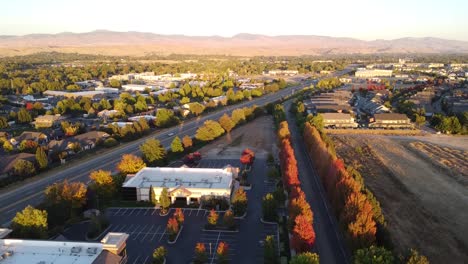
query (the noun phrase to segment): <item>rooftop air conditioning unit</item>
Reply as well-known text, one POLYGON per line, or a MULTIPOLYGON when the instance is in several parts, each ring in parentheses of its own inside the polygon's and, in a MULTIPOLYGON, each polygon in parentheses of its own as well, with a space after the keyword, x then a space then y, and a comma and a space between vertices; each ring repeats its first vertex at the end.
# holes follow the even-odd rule
POLYGON ((73 253, 77 254, 81 252, 82 248, 80 247, 75 247, 77 246, 73 247, 72 246, 71 253, 73 253))
POLYGON ((95 247, 91 247, 87 248, 87 253, 90 254, 96 254, 97 252, 97 248, 95 247))

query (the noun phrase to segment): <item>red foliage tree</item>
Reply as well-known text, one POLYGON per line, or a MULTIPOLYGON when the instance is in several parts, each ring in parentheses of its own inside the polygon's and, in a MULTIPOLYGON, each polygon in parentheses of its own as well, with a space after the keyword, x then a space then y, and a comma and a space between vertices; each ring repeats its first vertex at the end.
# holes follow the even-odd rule
POLYGON ((173 217, 168 219, 167 228, 167 232, 171 235, 177 234, 179 230, 179 224, 175 218, 173 217))
POLYGON ((175 212, 174 212, 173 216, 177 221, 179 225, 183 225, 184 221, 184 216, 183 212, 181 208, 176 208, 175 212))
POLYGON ((310 251, 313 246, 315 242, 315 232, 313 228, 312 223, 308 222, 307 217, 302 215, 298 215, 295 220, 295 222, 293 230, 292 245, 298 254, 302 252, 310 251))
POLYGON ((300 215, 304 216, 307 220, 309 222, 313 225, 313 213, 309 204, 306 199, 305 195, 302 192, 302 194, 297 197, 298 198, 293 198, 289 204, 289 215, 291 220, 294 221, 297 216, 300 215))

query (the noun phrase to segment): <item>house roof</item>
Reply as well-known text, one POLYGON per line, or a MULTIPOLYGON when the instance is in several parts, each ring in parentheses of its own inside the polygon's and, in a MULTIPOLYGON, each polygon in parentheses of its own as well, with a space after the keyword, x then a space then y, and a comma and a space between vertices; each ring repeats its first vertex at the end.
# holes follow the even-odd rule
POLYGON ((48 145, 48 147, 49 151, 53 151, 55 152, 59 151, 63 151, 67 149, 69 144, 77 142, 81 144, 81 145, 96 144, 96 143, 99 139, 103 139, 109 137, 110 135, 104 132, 100 131, 92 131, 72 137, 63 139, 61 140, 51 140, 48 145))
POLYGON ((374 117, 376 121, 379 120, 408 120, 408 118, 405 114, 393 113, 381 113, 379 114, 375 114, 374 117))
POLYGON ((18 142, 20 142, 24 140, 37 140, 41 138, 47 138, 47 136, 43 133, 39 132, 25 131, 19 136, 14 139, 18 142))
POLYGON ((26 153, 17 153, 19 154, 1 156, 0 159, 0 174, 4 174, 7 173, 12 170, 14 165, 17 160, 22 159, 27 160, 33 162, 35 161, 35 156, 34 154, 26 153))
POLYGON ((350 114, 342 113, 324 113, 320 114, 322 115, 324 120, 351 120, 351 118, 352 118, 350 114))

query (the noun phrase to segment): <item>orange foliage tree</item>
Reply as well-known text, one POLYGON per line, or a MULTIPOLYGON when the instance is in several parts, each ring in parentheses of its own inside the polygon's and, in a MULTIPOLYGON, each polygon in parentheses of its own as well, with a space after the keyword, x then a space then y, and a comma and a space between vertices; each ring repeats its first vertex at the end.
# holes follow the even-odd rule
POLYGON ((302 215, 298 215, 295 219, 295 222, 293 230, 292 245, 295 250, 298 253, 310 251, 313 246, 315 242, 315 232, 312 225, 308 220, 306 216, 302 215))

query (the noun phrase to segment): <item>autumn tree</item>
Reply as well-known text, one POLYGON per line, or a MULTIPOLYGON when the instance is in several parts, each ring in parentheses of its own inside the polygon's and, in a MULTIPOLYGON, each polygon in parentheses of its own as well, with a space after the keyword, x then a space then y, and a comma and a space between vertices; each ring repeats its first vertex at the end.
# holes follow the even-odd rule
POLYGON ((154 250, 152 256, 153 260, 153 264, 161 264, 165 263, 165 258, 167 254, 167 250, 164 246, 160 246, 154 250))
POLYGON ((411 249, 410 251, 410 255, 407 257, 406 264, 429 264, 429 261, 426 256, 420 255, 418 251, 414 249, 411 249))
POLYGON ((45 195, 45 205, 49 215, 50 224, 54 226, 65 222, 69 219, 80 215, 83 208, 86 203, 87 189, 84 183, 80 182, 68 182, 67 180, 54 184, 47 187, 44 193, 45 195))
POLYGON ((17 114, 17 119, 18 123, 28 123, 32 122, 32 118, 30 113, 24 108, 21 108, 17 114))
POLYGON ((156 118, 154 122, 154 125, 161 128, 168 127, 175 125, 179 123, 179 119, 175 116, 173 111, 168 109, 158 109, 156 113, 156 118))
POLYGON ((166 231, 169 235, 169 239, 170 241, 174 241, 179 231, 179 224, 176 218, 174 217, 172 217, 168 219, 167 228, 166 226, 166 231))
POLYGON ((212 209, 209 214, 207 218, 208 224, 212 226, 216 226, 218 221, 219 215, 214 209, 212 209))
POLYGON ((315 115, 309 114, 306 119, 306 122, 310 123, 312 125, 318 130, 320 131, 323 130, 324 126, 324 123, 323 116, 320 114, 315 115))
POLYGON ((97 171, 93 171, 90 175, 90 179, 93 181, 90 185, 91 189, 95 191, 99 198, 100 199, 108 200, 109 199, 113 196, 116 190, 115 187, 114 180, 112 176, 110 171, 98 170, 97 171))
POLYGON ((189 103, 189 108, 190 112, 196 116, 199 116, 205 110, 205 106, 197 102, 195 102, 190 104, 189 103))
POLYGON ((195 138, 201 141, 211 141, 222 135, 224 132, 224 130, 218 122, 210 120, 208 120, 204 122, 204 123, 196 132, 195 138))
POLYGON ((9 152, 13 151, 13 145, 9 142, 11 141, 5 140, 3 144, 3 148, 5 152, 9 153, 9 152))
POLYGON ((126 175, 129 174, 134 174, 141 170, 141 169, 146 167, 146 165, 142 158, 136 156, 131 154, 124 154, 122 157, 121 161, 117 164, 117 168, 120 172, 121 173, 126 175))
POLYGON ((268 236, 265 238, 264 245, 264 264, 278 264, 279 262, 277 248, 275 240, 273 236, 268 236))
POLYGON ((41 210, 36 209, 31 206, 27 206, 26 208, 16 214, 12 221, 11 227, 16 238, 39 239, 45 239, 48 237, 47 232, 48 227, 47 218, 47 211, 41 210))
POLYGON ((174 153, 183 152, 184 150, 184 148, 181 140, 177 135, 173 140, 171 144, 171 151, 174 153))
POLYGON ((38 147, 36 150, 36 154, 35 155, 36 161, 39 166, 39 167, 42 171, 43 169, 47 168, 48 164, 48 158, 43 148, 42 147, 38 147))
POLYGON ((236 126, 244 122, 245 122, 246 119, 245 114, 243 109, 234 109, 231 115, 232 122, 234 123, 234 126, 236 126))
POLYGON ((173 216, 177 221, 180 226, 183 225, 184 221, 184 214, 181 208, 176 208, 175 212, 174 212, 173 216))
POLYGON ((192 139, 192 138, 187 135, 185 135, 182 139, 182 141, 184 149, 186 149, 191 148, 193 144, 192 139))
POLYGON ((356 264, 393 264, 395 260, 393 255, 392 252, 382 247, 370 246, 371 247, 367 248, 358 249, 355 254, 353 263, 356 264))
POLYGON ((241 187, 236 190, 232 199, 232 208, 235 216, 240 216, 244 215, 247 209, 247 197, 246 193, 242 187, 241 187))
POLYGON ((223 218, 223 223, 226 227, 231 229, 231 228, 235 227, 235 222, 234 215, 232 210, 228 210, 224 213, 223 218))
POLYGON ((229 248, 227 243, 223 241, 221 241, 220 243, 219 241, 218 247, 216 251, 217 257, 217 263, 220 264, 227 264, 228 262, 228 252, 229 248))
POLYGON ((156 197, 154 189, 152 185, 150 185, 149 192, 149 202, 150 200, 151 204, 156 205, 157 203, 156 197))
POLYGON ((293 229, 293 233, 292 244, 294 249, 299 253, 309 251, 313 246, 315 242, 315 233, 311 223, 309 223, 307 217, 302 215, 298 215, 295 219, 295 224, 293 229))
POLYGON ((205 243, 196 243, 195 250, 195 256, 194 263, 197 264, 205 264, 208 258, 205 245, 203 244, 205 243))
POLYGON ((313 224, 313 213, 309 204, 306 199, 305 195, 302 191, 294 198, 292 198, 289 204, 289 218, 291 221, 290 228, 292 228, 295 221, 295 218, 299 215, 301 215, 307 219, 307 221, 313 224))
POLYGON ((140 145, 140 150, 143 154, 143 158, 148 164, 153 165, 159 166, 164 165, 166 156, 166 150, 161 144, 159 140, 153 139, 148 139, 144 144, 140 145))
POLYGON ((165 215, 171 203, 168 192, 168 190, 165 186, 161 191, 159 199, 159 203, 162 209, 161 208, 161 213, 165 215))
POLYGON ((225 113, 224 115, 220 117, 218 121, 224 130, 228 133, 234 128, 235 124, 229 116, 225 113))
POLYGON ((13 168, 13 174, 20 177, 28 177, 33 175, 37 172, 36 171, 34 164, 31 162, 23 159, 19 159, 14 163, 13 168))
POLYGON ((2 116, 0 116, 0 129, 4 129, 9 127, 8 121, 6 117, 2 116))
POLYGON ((285 139, 290 137, 290 132, 287 121, 284 121, 280 122, 277 134, 278 134, 278 138, 281 140, 285 139))
POLYGON ((319 264, 319 256, 315 253, 308 252, 304 252, 296 255, 292 257, 290 262, 288 263, 291 264, 319 264))

